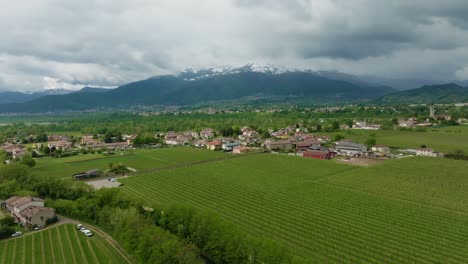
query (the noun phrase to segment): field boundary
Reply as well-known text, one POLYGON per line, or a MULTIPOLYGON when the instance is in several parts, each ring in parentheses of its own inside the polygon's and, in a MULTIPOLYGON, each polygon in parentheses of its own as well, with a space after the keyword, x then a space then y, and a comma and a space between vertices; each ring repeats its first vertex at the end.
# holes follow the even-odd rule
POLYGON ((204 164, 217 162, 227 160, 245 157, 251 156, 253 155, 266 154, 266 152, 256 152, 252 153, 235 155, 233 153, 232 156, 218 158, 200 161, 185 163, 183 163, 156 168, 152 168, 141 170, 135 173, 130 174, 128 175, 136 176, 142 174, 151 173, 175 169, 186 167, 190 167, 192 166, 204 164))
POLYGON ((136 155, 133 153, 128 153, 130 154, 118 155, 112 155, 112 156, 96 158, 83 160, 73 161, 63 162, 66 164, 72 164, 83 163, 91 161, 106 159, 118 157, 122 157, 136 155))

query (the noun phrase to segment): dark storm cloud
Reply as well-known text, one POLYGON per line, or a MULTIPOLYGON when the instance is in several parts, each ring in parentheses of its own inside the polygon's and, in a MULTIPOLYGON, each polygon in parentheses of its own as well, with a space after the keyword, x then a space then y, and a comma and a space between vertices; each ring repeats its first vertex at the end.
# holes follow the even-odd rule
POLYGON ((326 0, 315 1, 309 0, 236 0, 228 1, 206 0, 202 1, 166 0, 159 1, 141 0, 131 1, 89 0, 77 1, 37 0, 26 3, 0 2, 0 29, 2 33, 0 44, 0 79, 7 88, 19 90, 29 90, 54 87, 58 85, 77 87, 81 84, 95 84, 105 86, 113 86, 159 74, 173 73, 183 69, 255 62, 273 63, 288 67, 310 68, 320 70, 337 70, 355 74, 370 74, 385 77, 437 78, 443 80, 468 78, 468 2, 455 0, 451 1, 421 0, 406 1, 326 0))

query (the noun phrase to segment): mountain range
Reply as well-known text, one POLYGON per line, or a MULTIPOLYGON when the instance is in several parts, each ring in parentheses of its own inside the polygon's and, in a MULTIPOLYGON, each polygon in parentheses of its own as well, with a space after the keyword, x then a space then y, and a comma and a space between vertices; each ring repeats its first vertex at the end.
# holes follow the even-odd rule
MULTIPOLYGON (((164 106, 204 104, 222 102, 235 102, 308 103, 313 104, 371 102, 385 103, 398 101, 397 97, 408 96, 404 91, 366 81, 355 76, 336 72, 289 69, 268 65, 249 64, 239 67, 227 67, 198 70, 189 69, 174 75, 157 76, 123 85, 114 89, 104 89, 85 87, 79 91, 58 95, 45 95, 30 100, 4 104, 0 104, 0 113, 13 112, 18 113, 100 109, 120 109, 138 105, 159 105, 164 106)), ((411 100, 419 98, 416 91, 411 100)), ((443 87, 438 97, 443 99, 443 87)), ((422 87, 421 92, 428 87, 422 87)), ((446 90, 450 93, 455 90, 446 90)))
POLYGON ((45 96, 54 95, 63 95, 73 93, 80 93, 85 92, 98 93, 107 92, 109 89, 90 87, 84 87, 78 91, 63 89, 47 89, 42 91, 36 92, 27 93, 12 91, 0 91, 0 104, 17 103, 22 103, 31 101, 45 96))
POLYGON ((378 99, 378 102, 384 104, 416 104, 439 103, 447 103, 468 102, 468 87, 463 87, 454 83, 448 83, 450 84, 434 85, 425 85, 419 88, 399 92, 386 95, 378 99))

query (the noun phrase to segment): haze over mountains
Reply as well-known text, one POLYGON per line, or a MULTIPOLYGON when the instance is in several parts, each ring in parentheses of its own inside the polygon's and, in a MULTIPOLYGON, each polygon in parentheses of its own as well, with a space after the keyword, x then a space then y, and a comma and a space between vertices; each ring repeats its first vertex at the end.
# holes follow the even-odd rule
POLYGON ((433 102, 453 102, 458 99, 465 100, 466 89, 455 84, 424 87, 415 90, 399 92, 397 89, 367 81, 355 76, 338 72, 290 69, 268 65, 249 64, 239 67, 226 67, 197 70, 186 70, 175 75, 169 75, 157 76, 124 85, 114 89, 107 89, 86 87, 78 91, 62 91, 59 95, 41 94, 24 94, 14 93, 15 96, 5 97, 1 93, 0 112, 39 112, 81 110, 109 108, 117 109, 137 105, 192 105, 216 102, 242 102, 309 103, 314 104, 363 102, 396 103, 403 102, 398 98, 405 97, 404 102, 414 103, 427 100, 428 96, 434 94, 433 89, 437 90, 437 95, 430 98, 433 102))

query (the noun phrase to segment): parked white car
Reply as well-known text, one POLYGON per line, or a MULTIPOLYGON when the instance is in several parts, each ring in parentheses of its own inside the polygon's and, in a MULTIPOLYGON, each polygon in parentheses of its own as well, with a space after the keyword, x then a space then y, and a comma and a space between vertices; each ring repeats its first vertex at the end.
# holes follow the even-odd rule
POLYGON ((35 227, 34 228, 35 231, 43 229, 45 226, 43 225, 38 225, 35 227))
POLYGON ((10 236, 14 237, 17 237, 22 235, 22 232, 20 231, 18 231, 16 232, 10 236))
POLYGON ((80 229, 84 227, 82 224, 77 224, 76 228, 77 226, 77 229, 80 229))
POLYGON ((88 237, 94 236, 93 235, 93 234, 90 230, 87 230, 83 233, 88 237))

